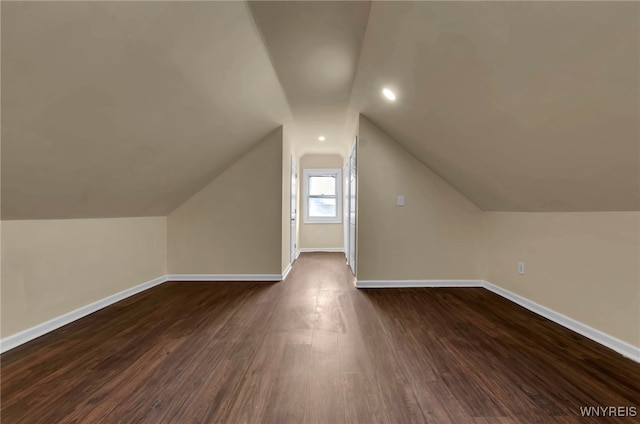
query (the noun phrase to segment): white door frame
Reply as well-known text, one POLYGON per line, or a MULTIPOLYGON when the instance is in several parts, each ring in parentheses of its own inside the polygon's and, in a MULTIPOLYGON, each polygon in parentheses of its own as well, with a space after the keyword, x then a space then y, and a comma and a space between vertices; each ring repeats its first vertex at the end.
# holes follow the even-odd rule
POLYGON ((297 164, 292 154, 291 158, 290 203, 290 264, 296 259, 297 251, 297 191, 298 185, 297 164))
POLYGON ((349 174, 350 168, 350 155, 346 161, 343 170, 343 226, 344 254, 348 264, 349 260, 349 250, 350 240, 349 236, 350 202, 349 203, 350 184, 349 174))
POLYGON ((347 165, 350 167, 346 179, 348 179, 349 189, 348 208, 349 212, 348 223, 348 227, 344 230, 348 232, 348 240, 345 246, 348 246, 348 251, 346 251, 347 261, 354 275, 357 275, 357 263, 356 259, 357 237, 356 231, 357 209, 357 137, 356 137, 353 144, 347 165))

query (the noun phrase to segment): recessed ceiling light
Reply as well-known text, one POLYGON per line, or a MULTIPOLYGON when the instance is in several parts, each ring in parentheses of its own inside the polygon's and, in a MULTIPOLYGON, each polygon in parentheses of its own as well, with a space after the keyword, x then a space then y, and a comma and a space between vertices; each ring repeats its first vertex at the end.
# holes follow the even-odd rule
POLYGON ((397 100, 396 99, 396 96, 394 92, 387 88, 384 88, 382 91, 385 97, 390 100, 393 101, 397 100))
POLYGON ((318 139, 320 141, 325 141, 326 138, 323 136, 319 136, 318 139))

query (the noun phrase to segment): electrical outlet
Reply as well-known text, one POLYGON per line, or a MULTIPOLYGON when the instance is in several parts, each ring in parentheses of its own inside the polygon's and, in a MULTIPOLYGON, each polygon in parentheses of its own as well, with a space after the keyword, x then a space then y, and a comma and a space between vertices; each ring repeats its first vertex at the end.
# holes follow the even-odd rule
POLYGON ((320 236, 318 237, 322 239, 324 237, 324 233, 323 231, 319 231, 318 235, 320 236))
POLYGON ((403 195, 398 195, 397 198, 397 205, 400 206, 404 206, 405 204, 405 196, 403 195))
POLYGON ((525 274, 525 263, 521 261, 522 262, 518 262, 518 274, 523 275, 525 274))

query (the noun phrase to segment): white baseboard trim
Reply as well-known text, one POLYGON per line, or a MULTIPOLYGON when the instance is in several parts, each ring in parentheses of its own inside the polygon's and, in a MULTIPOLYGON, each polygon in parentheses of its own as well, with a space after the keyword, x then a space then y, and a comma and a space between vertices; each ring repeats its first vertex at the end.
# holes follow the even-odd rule
POLYGON ((72 322, 124 299, 168 281, 230 281, 275 282, 284 280, 291 269, 290 263, 282 274, 168 274, 127 289, 104 298, 22 331, 0 339, 0 353, 3 353, 72 322))
POLYGON ((154 279, 122 291, 109 296, 84 306, 32 327, 4 338, 0 339, 0 354, 25 343, 70 323, 117 302, 146 290, 163 283, 167 281, 167 276, 165 275, 154 279))
POLYGON ((626 357, 640 363, 640 347, 635 346, 553 310, 484 280, 356 280, 356 288, 370 288, 374 289, 385 288, 439 287, 482 287, 564 327, 569 329, 613 350, 626 357))
MULTIPOLYGON (((483 280, 356 280, 356 288, 400 288, 423 287, 482 287, 550 320, 609 348, 628 358, 640 363, 640 347, 635 346, 548 308, 505 289, 483 280)), ((263 281, 268 282, 285 280, 292 267, 290 263, 282 274, 171 274, 162 276, 114 294, 7 337, 0 339, 0 354, 81 318, 112 304, 168 281, 263 281)))
POLYGON ((615 351, 626 357, 640 363, 640 347, 635 346, 587 325, 514 293, 486 281, 484 281, 484 287, 488 290, 501 296, 535 313, 569 329, 590 339, 615 351))
POLYGON ((168 281, 176 281, 209 282, 266 282, 283 281, 283 274, 170 274, 166 276, 168 281))
POLYGON ((484 280, 356 280, 356 288, 408 288, 431 287, 484 287, 484 280))
POLYGON ((291 270, 292 266, 292 263, 289 263, 283 272, 281 278, 282 281, 284 281, 291 270))
POLYGON ((300 253, 311 252, 331 252, 344 253, 344 248, 299 248, 297 253, 298 257, 300 253))

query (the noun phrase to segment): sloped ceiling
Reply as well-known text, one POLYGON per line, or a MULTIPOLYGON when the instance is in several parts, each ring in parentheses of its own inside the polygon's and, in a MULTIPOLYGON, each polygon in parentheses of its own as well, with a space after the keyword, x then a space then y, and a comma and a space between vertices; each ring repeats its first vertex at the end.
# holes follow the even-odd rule
POLYGON ((262 34, 274 66, 292 109, 294 120, 294 137, 296 141, 296 154, 300 157, 306 154, 346 153, 353 142, 353 123, 346 120, 357 118, 347 113, 356 70, 364 36, 371 3, 367 1, 350 2, 328 1, 251 1, 250 5, 258 27, 262 34), (317 139, 322 135, 327 139, 322 142, 317 139))
POLYGON ((37 2, 2 3, 2 219, 22 219, 166 215, 251 147, 255 142, 291 118, 289 107, 247 5, 242 2, 37 2))
POLYGON ((166 215, 275 128, 283 124, 292 126, 297 155, 312 153, 343 154, 350 144, 356 116, 363 113, 484 210, 543 211, 640 210, 640 3, 627 2, 225 2, 2 2, 2 219, 26 219, 166 215), (379 95, 383 85, 396 90, 399 99, 392 104, 379 95), (328 138, 324 145, 316 140, 321 133, 328 138))
POLYGON ((577 2, 373 2, 353 94, 355 107, 385 130, 451 184, 485 210, 526 211, 640 210, 640 68, 640 3, 577 2), (396 91, 399 99, 393 104, 381 100, 380 89, 387 85, 396 91))

